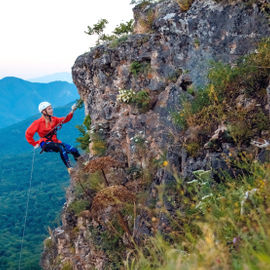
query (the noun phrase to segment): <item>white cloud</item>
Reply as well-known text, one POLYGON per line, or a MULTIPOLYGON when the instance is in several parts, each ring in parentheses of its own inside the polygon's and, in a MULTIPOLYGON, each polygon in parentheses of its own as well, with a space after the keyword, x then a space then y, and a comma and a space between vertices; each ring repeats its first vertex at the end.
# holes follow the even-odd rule
POLYGON ((0 48, 0 77, 11 76, 17 76, 23 78, 28 78, 40 76, 57 72, 70 71, 71 67, 78 56, 88 51, 90 47, 94 45, 94 39, 83 32, 87 30, 87 25, 92 25, 102 18, 109 19, 111 29, 121 22, 129 20, 132 16, 132 6, 129 5, 130 0, 119 0, 115 1, 107 0, 37 0, 10 0, 0 2, 0 33, 1 37, 0 48))

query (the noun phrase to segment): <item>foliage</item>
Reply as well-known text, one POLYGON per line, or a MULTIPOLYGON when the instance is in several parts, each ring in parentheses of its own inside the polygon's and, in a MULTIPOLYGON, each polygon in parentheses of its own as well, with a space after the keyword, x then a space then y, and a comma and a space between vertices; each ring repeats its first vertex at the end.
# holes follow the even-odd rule
MULTIPOLYGON (((65 201, 65 188, 68 184, 68 175, 60 158, 57 154, 51 153, 36 156, 29 206, 24 242, 22 253, 22 262, 21 269, 40 269, 39 264, 39 259, 43 246, 42 244, 47 235, 47 226, 55 227, 60 225, 59 213, 65 201), (38 164, 42 164, 42 166, 35 166, 38 164)), ((1 160, 0 173, 1 180, 0 185, 1 194, 0 197, 0 213, 2 221, 0 225, 0 269, 4 269, 8 270, 17 269, 19 256, 21 237, 26 204, 26 196, 28 191, 32 153, 6 157, 1 160), (16 164, 16 169, 13 165, 16 164)))
POLYGON ((130 66, 130 72, 135 76, 136 76, 141 73, 148 71, 149 67, 149 63, 144 63, 137 61, 133 61, 130 66))
POLYGON ((87 115, 84 120, 83 124, 82 125, 78 125, 75 127, 79 130, 81 137, 79 137, 75 140, 79 143, 80 143, 80 148, 86 151, 86 152, 90 152, 89 151, 90 135, 89 132, 91 124, 91 120, 90 115, 87 115))
POLYGON ((256 52, 238 60, 235 66, 231 66, 220 62, 213 63, 208 75, 209 83, 206 87, 197 91, 193 99, 190 95, 182 101, 182 108, 181 112, 173 114, 174 122, 184 129, 190 131, 196 127, 200 127, 201 139, 194 140, 188 143, 199 143, 201 147, 206 143, 221 123, 225 123, 229 130, 229 134, 234 140, 239 145, 248 143, 252 137, 258 135, 264 130, 268 130, 268 114, 265 109, 266 101, 266 93, 265 89, 268 83, 268 77, 270 73, 270 40, 266 39, 260 43, 256 52))
MULTIPOLYGON (((24 218, 31 166, 33 155, 33 148, 23 139, 26 128, 36 119, 41 116, 37 115, 32 117, 0 131, 1 142, 0 183, 0 214, 1 218, 0 229, 0 269, 11 270, 18 268, 19 256, 23 223, 24 218), (13 144, 6 144, 10 140, 13 144)), ((21 269, 40 269, 39 262, 43 246, 43 240, 48 236, 47 227, 55 227, 60 225, 60 219, 59 214, 65 201, 65 188, 68 186, 69 176, 58 153, 44 153, 40 155, 38 150, 36 150, 32 186, 30 196, 29 207, 22 253, 21 269)), ((77 110, 70 122, 66 123, 58 133, 59 139, 70 144, 74 144, 79 132, 73 126, 82 121, 84 114, 83 110, 77 110)), ((62 116, 67 114, 70 110, 72 102, 66 106, 54 110, 55 116, 62 116)))
POLYGON ((50 238, 48 238, 44 240, 44 244, 45 248, 49 249, 52 248, 53 244, 52 239, 50 238))
POLYGON ((194 1, 195 0, 177 0, 177 2, 179 5, 181 9, 181 10, 185 11, 189 10, 189 9, 194 1))
POLYGON ((150 98, 149 94, 146 90, 142 90, 138 92, 137 92, 134 98, 134 102, 137 106, 137 107, 141 109, 145 109, 147 108, 149 104, 151 99, 150 98))
POLYGON ((117 96, 117 101, 130 104, 134 104, 135 106, 143 111, 147 110, 148 106, 149 107, 151 99, 147 90, 143 90, 136 92, 134 90, 130 89, 131 90, 119 90, 119 94, 117 96))
POLYGON ((118 233, 113 233, 109 231, 101 226, 96 227, 90 226, 89 229, 91 233, 92 238, 95 245, 98 249, 103 251, 106 255, 108 259, 110 267, 110 269, 114 270, 121 269, 122 264, 123 266, 122 260, 125 251, 125 247, 123 243, 122 236, 123 232, 119 226, 116 224, 118 224, 115 218, 112 222, 113 225, 114 223, 114 227, 118 233))
POLYGON ((170 82, 176 83, 177 80, 182 73, 182 69, 176 69, 176 70, 170 73, 167 78, 167 81, 170 82))
POLYGON ((83 100, 81 99, 77 99, 76 101, 76 105, 78 109, 84 108, 83 107, 83 100))
MULTIPOLYGON (((104 184, 104 178, 100 171, 92 172, 91 173, 85 172, 80 171, 79 177, 84 189, 88 191, 88 195, 90 194, 90 190, 93 196, 99 191, 103 189, 105 185, 104 184)), ((75 189, 76 197, 80 197, 83 194, 84 190, 82 190, 82 186, 78 184, 79 181, 75 181, 78 183, 76 184, 75 189)))
POLYGON ((70 211, 72 211, 76 214, 74 215, 78 215, 83 211, 87 209, 88 209, 90 204, 88 200, 87 200, 79 199, 81 200, 76 200, 71 203, 68 207, 69 212, 70 211))
POLYGON ((246 174, 233 178, 227 177, 225 182, 215 182, 211 177, 211 171, 199 171, 193 172, 196 178, 188 182, 184 182, 176 176, 176 183, 171 186, 159 186, 159 207, 155 209, 162 212, 163 220, 167 220, 166 225, 163 229, 161 234, 157 234, 153 237, 145 240, 125 261, 126 269, 188 269, 268 269, 270 249, 269 215, 270 201, 268 194, 270 190, 270 168, 269 164, 262 165, 243 155, 237 160, 238 166, 245 168, 246 174), (169 212, 164 205, 169 203, 174 210, 169 212))
POLYGON ((152 29, 153 23, 156 17, 155 11, 151 9, 149 9, 146 15, 139 18, 138 23, 138 24, 142 30, 141 31, 141 32, 146 33, 151 33, 152 31, 152 29))
POLYGON ((184 146, 190 156, 195 157, 196 157, 200 149, 200 145, 196 142, 192 142, 190 143, 186 143, 184 146))
POLYGON ((97 220, 101 221, 104 215, 106 220, 107 218, 108 220, 108 214, 111 219, 117 212, 118 212, 124 208, 131 204, 132 206, 135 199, 135 195, 124 187, 119 185, 120 186, 114 185, 116 186, 111 186, 104 189, 99 192, 98 192, 93 201, 91 209, 91 213, 93 217, 97 220))
POLYGON ((94 154, 100 156, 106 155, 105 154, 107 149, 107 145, 105 140, 101 137, 99 133, 91 133, 90 137, 91 141, 91 148, 94 154))
POLYGON ((102 34, 106 26, 107 23, 108 25, 108 21, 105 19, 100 19, 97 23, 92 26, 94 27, 87 26, 88 30, 89 31, 85 32, 86 34, 91 35, 95 34, 99 35, 102 34))
POLYGON ((69 262, 65 262, 61 270, 73 270, 72 264, 69 262))
POLYGON ((128 35, 124 35, 120 37, 113 40, 112 41, 109 46, 112 48, 116 48, 126 41, 128 39, 128 35))
POLYGON ((120 36, 124 34, 129 34, 133 32, 133 28, 134 20, 132 19, 130 20, 125 23, 120 23, 120 25, 115 28, 113 32, 116 36, 120 36))
POLYGON ((133 90, 131 89, 129 90, 119 90, 119 94, 117 96, 117 101, 119 101, 125 103, 132 103, 136 94, 137 93, 133 90))
MULTIPOLYGON (((118 44, 113 41, 118 40, 120 43, 119 39, 133 32, 133 28, 134 20, 132 19, 128 21, 125 23, 121 23, 114 29, 113 34, 109 35, 105 34, 104 31, 108 22, 106 19, 101 19, 95 24, 92 27, 88 26, 88 30, 84 32, 89 35, 97 35, 98 37, 97 42, 96 40, 96 45, 102 44, 104 42, 114 42, 113 46, 117 46, 115 45, 118 44)), ((120 41, 123 42, 123 41, 124 40, 120 41)))
POLYGON ((113 159, 112 157, 108 156, 103 156, 105 157, 100 157, 90 160, 87 164, 84 169, 84 171, 88 172, 93 173, 100 170, 107 170, 114 167, 121 167, 121 163, 113 159))

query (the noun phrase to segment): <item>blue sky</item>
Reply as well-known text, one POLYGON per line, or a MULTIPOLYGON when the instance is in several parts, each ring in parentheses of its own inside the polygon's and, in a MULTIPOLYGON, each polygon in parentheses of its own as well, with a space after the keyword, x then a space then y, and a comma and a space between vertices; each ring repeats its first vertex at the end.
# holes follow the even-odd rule
POLYGON ((58 72, 70 72, 72 66, 77 57, 87 51, 95 43, 93 38, 84 33, 87 29, 87 25, 92 25, 102 18, 106 18, 110 23, 107 29, 112 30, 115 26, 132 18, 132 7, 129 0, 50 0, 4 0, 0 2, 0 33, 1 37, 0 48, 0 79, 6 76, 14 76, 26 79, 37 77, 58 72))

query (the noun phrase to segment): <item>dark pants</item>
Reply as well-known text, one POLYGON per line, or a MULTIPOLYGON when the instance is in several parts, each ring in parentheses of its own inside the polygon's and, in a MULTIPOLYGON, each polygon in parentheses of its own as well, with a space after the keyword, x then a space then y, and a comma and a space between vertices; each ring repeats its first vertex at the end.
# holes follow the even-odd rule
POLYGON ((80 157, 80 155, 77 149, 74 147, 70 145, 64 143, 46 142, 41 142, 40 147, 46 152, 59 152, 62 160, 67 168, 70 168, 71 166, 69 159, 68 154, 71 153, 76 161, 77 161, 78 157, 80 157))

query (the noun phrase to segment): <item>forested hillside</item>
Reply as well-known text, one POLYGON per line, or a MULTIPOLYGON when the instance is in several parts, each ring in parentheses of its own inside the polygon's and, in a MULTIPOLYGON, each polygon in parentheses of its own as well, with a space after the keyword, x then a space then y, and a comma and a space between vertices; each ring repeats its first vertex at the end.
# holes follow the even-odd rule
MULTIPOLYGON (((27 195, 29 184, 33 153, 33 147, 26 142, 24 134, 26 129, 33 120, 39 118, 41 114, 37 114, 29 119, 0 130, 0 138, 1 143, 0 150, 0 250, 0 269, 10 270, 17 269, 25 211, 27 195)), ((48 233, 48 227, 54 227, 60 224, 59 216, 65 200, 65 189, 68 185, 69 181, 69 176, 66 169, 57 153, 47 153, 39 154, 40 150, 36 150, 34 169, 28 216, 26 227, 24 246, 22 254, 22 269, 40 269, 39 262, 40 253, 42 249, 42 245, 44 238, 48 233)), ((67 143, 74 145, 79 133, 75 126, 81 124, 84 118, 84 109, 76 111, 72 120, 64 125, 59 133, 59 139, 67 143)), ((59 117, 64 116, 70 111, 72 103, 67 106, 55 109, 54 115, 59 117)))

